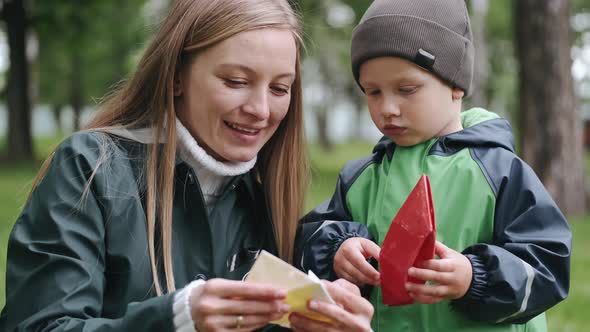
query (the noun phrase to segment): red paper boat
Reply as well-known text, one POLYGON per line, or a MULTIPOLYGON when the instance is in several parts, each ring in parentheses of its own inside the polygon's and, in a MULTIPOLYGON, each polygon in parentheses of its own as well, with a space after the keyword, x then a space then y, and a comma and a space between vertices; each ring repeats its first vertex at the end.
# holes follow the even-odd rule
POLYGON ((408 269, 422 261, 434 258, 434 252, 436 228, 434 209, 429 180, 426 175, 422 175, 418 182, 394 218, 382 245, 379 262, 380 268, 383 304, 392 306, 410 304, 414 302, 405 289, 405 284, 407 281, 424 284, 424 281, 409 277, 407 273, 408 269))

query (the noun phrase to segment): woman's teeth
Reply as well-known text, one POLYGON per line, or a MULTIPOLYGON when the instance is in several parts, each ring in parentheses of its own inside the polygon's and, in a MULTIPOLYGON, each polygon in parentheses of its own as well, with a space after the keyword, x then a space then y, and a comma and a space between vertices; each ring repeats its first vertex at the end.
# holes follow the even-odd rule
POLYGON ((247 133, 254 134, 258 132, 260 130, 255 129, 251 129, 245 128, 233 123, 227 122, 225 123, 230 127, 239 131, 242 131, 247 133))

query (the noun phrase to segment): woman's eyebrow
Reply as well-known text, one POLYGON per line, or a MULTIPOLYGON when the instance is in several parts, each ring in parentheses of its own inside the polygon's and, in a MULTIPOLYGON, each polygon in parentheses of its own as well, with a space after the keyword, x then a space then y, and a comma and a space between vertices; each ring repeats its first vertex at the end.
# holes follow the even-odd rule
POLYGON ((245 72, 253 74, 256 72, 251 68, 242 64, 228 63, 223 63, 218 66, 222 69, 238 69, 245 72))
MULTIPOLYGON (((253 69, 247 66, 242 64, 232 63, 223 63, 218 66, 222 69, 237 69, 245 72, 249 74, 255 75, 256 71, 253 69)), ((275 78, 292 78, 296 76, 295 72, 286 72, 275 76, 275 78)))

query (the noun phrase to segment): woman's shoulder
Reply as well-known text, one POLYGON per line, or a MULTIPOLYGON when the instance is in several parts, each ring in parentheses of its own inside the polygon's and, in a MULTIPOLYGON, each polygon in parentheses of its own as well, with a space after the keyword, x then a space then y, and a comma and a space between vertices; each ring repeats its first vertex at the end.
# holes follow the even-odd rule
POLYGON ((74 159, 82 158, 92 163, 106 156, 111 160, 121 158, 130 159, 128 158, 136 159, 144 156, 146 145, 142 143, 112 134, 107 132, 95 130, 90 130, 86 131, 81 131, 74 133, 62 141, 56 149, 54 158, 59 159, 74 159))
POLYGON ((145 152, 146 145, 133 141, 128 140, 112 134, 99 131, 80 131, 69 136, 57 147, 54 153, 50 158, 50 163, 41 183, 58 188, 64 180, 71 185, 77 184, 81 189, 91 180, 94 188, 107 197, 116 193, 129 192, 135 193, 137 186, 137 181, 142 178, 143 171, 145 167, 145 152))
POLYGON ((146 145, 111 134, 99 131, 80 131, 69 136, 61 142, 49 159, 48 171, 45 176, 71 179, 80 177, 86 179, 94 178, 94 181, 101 181, 108 182, 110 188, 114 182, 126 182, 132 179, 138 178, 145 166, 146 145))

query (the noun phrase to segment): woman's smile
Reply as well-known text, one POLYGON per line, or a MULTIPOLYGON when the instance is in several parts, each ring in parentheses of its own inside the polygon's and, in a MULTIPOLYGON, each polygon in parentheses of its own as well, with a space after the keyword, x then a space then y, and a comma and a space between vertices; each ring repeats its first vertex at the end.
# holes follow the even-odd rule
POLYGON ((262 135, 261 134, 262 130, 250 127, 227 121, 223 121, 224 123, 225 132, 229 134, 229 140, 236 142, 240 145, 256 145, 262 135))
POLYGON ((250 135, 255 135, 259 133, 261 129, 249 128, 245 126, 230 122, 226 121, 224 121, 225 124, 232 129, 245 134, 250 135))

